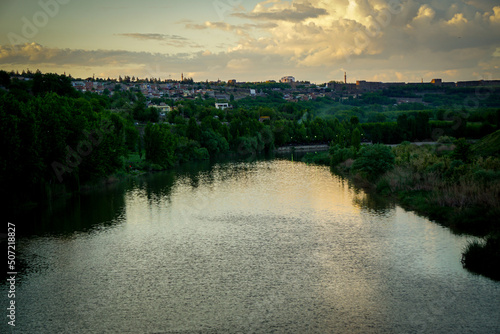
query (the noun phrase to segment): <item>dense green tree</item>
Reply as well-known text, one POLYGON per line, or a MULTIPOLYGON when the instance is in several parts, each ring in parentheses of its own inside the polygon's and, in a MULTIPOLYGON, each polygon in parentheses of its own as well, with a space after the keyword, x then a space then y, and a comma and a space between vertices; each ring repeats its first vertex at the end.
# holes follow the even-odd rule
POLYGON ((174 152, 177 144, 176 139, 172 133, 169 124, 154 124, 148 123, 145 129, 144 139, 146 158, 147 161, 163 166, 169 166, 175 163, 174 152))
POLYGON ((352 147, 342 147, 337 144, 335 144, 329 147, 329 153, 331 157, 330 163, 332 167, 335 167, 341 163, 344 162, 349 159, 354 159, 356 156, 356 150, 352 147))
POLYGON ((455 148, 452 153, 452 157, 457 160, 460 160, 464 162, 469 162, 471 157, 472 152, 471 149, 471 144, 468 143, 465 138, 459 138, 455 143, 455 148))
POLYGON ((33 77, 32 88, 32 92, 36 95, 42 95, 47 93, 52 92, 56 93, 61 96, 68 96, 75 97, 79 95, 72 86, 70 78, 64 75, 52 74, 53 73, 43 74, 41 72, 37 71, 33 77))
POLYGON ((361 142, 361 134, 358 127, 357 127, 353 130, 351 138, 351 144, 356 150, 357 152, 360 148, 361 142))
POLYGON ((372 145, 364 146, 360 149, 358 156, 352 166, 352 170, 360 172, 370 179, 374 179, 393 168, 395 161, 395 157, 390 147, 380 144, 376 144, 372 145))
POLYGON ((193 117, 191 117, 188 122, 188 124, 186 134, 189 139, 197 141, 200 141, 201 135, 201 130, 197 123, 195 118, 193 117))
POLYGON ((138 144, 139 138, 139 133, 137 129, 131 124, 127 124, 125 128, 125 144, 129 152, 135 152, 138 144))
POLYGON ((465 113, 455 113, 452 118, 453 122, 452 128, 454 132, 453 136, 457 138, 463 137, 466 135, 467 123, 467 116, 469 116, 465 113))
POLYGON ((220 153, 224 153, 229 149, 229 145, 227 141, 223 136, 211 129, 209 129, 202 132, 201 136, 203 145, 209 152, 211 156, 220 153))
POLYGON ((10 85, 11 80, 9 75, 10 74, 3 70, 0 70, 0 86, 2 86, 8 88, 10 85))

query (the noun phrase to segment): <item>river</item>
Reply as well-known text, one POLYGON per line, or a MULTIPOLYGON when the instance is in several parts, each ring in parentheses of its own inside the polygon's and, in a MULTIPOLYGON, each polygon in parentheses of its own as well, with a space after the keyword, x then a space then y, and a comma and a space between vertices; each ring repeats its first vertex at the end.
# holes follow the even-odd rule
POLYGON ((328 168, 280 159, 213 163, 189 165, 174 171, 146 175, 71 199, 17 223, 17 227, 33 223, 33 228, 18 229, 17 244, 19 260, 24 262, 23 273, 18 275, 16 287, 16 328, 8 327, 5 315, 1 327, 3 333, 177 333, 500 333, 500 283, 465 271, 460 264, 461 253, 468 239, 382 199, 369 196, 353 188, 344 180, 332 174, 328 168))

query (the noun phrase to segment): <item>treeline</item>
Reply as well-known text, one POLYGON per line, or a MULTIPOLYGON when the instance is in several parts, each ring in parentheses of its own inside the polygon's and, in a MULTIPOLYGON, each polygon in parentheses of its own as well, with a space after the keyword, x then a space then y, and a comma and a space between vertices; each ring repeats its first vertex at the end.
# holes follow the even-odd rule
POLYGON ((132 125, 118 115, 112 114, 101 106, 83 98, 74 98, 50 93, 32 96, 26 101, 18 100, 13 93, 0 95, 0 134, 4 148, 1 152, 0 182, 8 194, 7 205, 11 207, 32 201, 37 202, 41 199, 50 198, 54 192, 61 192, 78 190, 80 185, 91 180, 111 174, 123 166, 121 158, 127 153, 127 143, 132 139, 127 135, 134 132, 132 125))
POLYGON ((479 116, 462 117, 461 113, 446 113, 442 115, 443 121, 435 121, 437 111, 426 111, 398 113, 396 122, 362 123, 363 110, 358 108, 342 117, 318 117, 333 101, 328 98, 300 103, 286 103, 279 92, 272 92, 265 98, 232 101, 233 109, 219 110, 214 107, 215 99, 174 100, 158 99, 155 103, 166 102, 173 110, 161 116, 157 108, 147 108, 147 100, 140 92, 129 90, 100 95, 89 92, 81 93, 72 88, 70 78, 55 74, 34 73, 30 81, 11 80, 9 74, 0 72, 0 103, 2 139, 5 144, 2 159, 0 180, 12 194, 11 203, 24 203, 50 197, 56 193, 76 191, 84 184, 104 178, 114 173, 127 173, 132 170, 164 169, 183 162, 213 158, 222 154, 247 156, 273 151, 276 146, 321 143, 330 143, 343 148, 351 146, 359 147, 361 142, 398 143, 405 140, 424 140, 443 135, 475 137, 496 130, 500 112, 479 116), (481 119, 488 118, 487 126, 481 126, 486 122, 470 124, 471 117, 481 119))
POLYGON ((161 122, 157 108, 147 108, 145 97, 138 92, 115 91, 111 96, 77 92, 72 88, 70 78, 54 74, 43 74, 36 72, 30 81, 11 80, 9 76, 1 76, 0 103, 1 136, 5 147, 1 154, 0 181, 10 196, 5 203, 9 208, 32 202, 39 203, 58 195, 79 190, 83 185, 101 180, 115 173, 125 173, 135 168, 147 169, 164 169, 176 164, 188 161, 206 159, 222 154, 254 155, 261 152, 271 152, 276 145, 292 143, 328 142, 335 138, 334 123, 313 117, 305 111, 284 108, 278 109, 265 107, 243 108, 223 111, 215 108, 212 101, 201 100, 176 102, 174 110, 161 122), (134 167, 128 163, 132 155, 140 156, 141 164, 134 167))
POLYGON ((442 136, 462 137, 474 139, 479 139, 495 131, 499 128, 500 120, 500 108, 495 112, 485 112, 481 115, 471 114, 464 112, 447 112, 445 120, 440 121, 438 120, 431 120, 433 113, 428 111, 403 113, 398 116, 396 122, 386 122, 362 123, 362 127, 366 137, 375 143, 396 144, 406 141, 435 141, 442 136))

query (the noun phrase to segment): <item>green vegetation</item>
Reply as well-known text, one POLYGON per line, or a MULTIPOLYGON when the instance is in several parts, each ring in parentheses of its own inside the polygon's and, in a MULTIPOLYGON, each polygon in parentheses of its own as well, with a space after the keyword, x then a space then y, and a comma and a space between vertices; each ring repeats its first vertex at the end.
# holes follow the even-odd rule
MULTIPOLYGON (((472 270, 486 271, 475 266, 477 254, 492 254, 491 249, 497 249, 498 221, 500 214, 500 88, 483 88, 479 99, 475 88, 443 88, 430 85, 395 87, 354 97, 344 95, 344 91, 325 95, 329 90, 303 84, 293 88, 287 84, 272 83, 240 85, 239 87, 256 89, 258 96, 237 99, 236 87, 216 84, 214 90, 227 94, 231 109, 221 110, 215 108, 216 99, 206 94, 183 99, 181 93, 174 93, 171 98, 155 97, 148 100, 140 91, 141 84, 131 84, 129 76, 119 81, 130 83, 125 91, 119 83, 100 94, 89 92, 81 93, 72 88, 71 78, 54 74, 26 73, 27 80, 21 80, 0 70, 0 126, 4 148, 0 154, 0 181, 9 196, 5 203, 10 210, 21 210, 28 205, 44 205, 59 196, 69 195, 93 184, 103 184, 118 178, 171 167, 184 162, 211 159, 226 155, 250 158, 261 153, 270 153, 278 146, 308 144, 330 144, 329 152, 305 155, 304 162, 327 164, 382 194, 395 197, 405 206, 424 214, 457 231, 485 237, 486 242, 477 244, 464 255, 464 265, 472 270), (417 147, 407 141, 437 141, 438 145, 417 147), (169 106, 169 111, 162 114, 148 102, 169 106), (399 98, 421 98, 423 102, 397 103, 399 98), (455 106, 456 101, 477 101, 473 109, 466 104, 455 106), (308 92, 319 95, 311 99, 304 95, 308 92), (401 144, 392 149, 381 144, 401 144), (471 145, 469 139, 483 139, 471 145), (285 101, 285 95, 296 102, 285 101)), ((198 88, 210 86, 187 79, 182 84, 198 88)))
POLYGON ((500 156, 500 131, 496 131, 496 132, 489 135, 483 138, 472 146, 472 150, 477 154, 481 156, 500 156))
POLYGON ((309 164, 325 165, 329 165, 330 163, 331 158, 329 152, 314 152, 316 153, 309 152, 300 160, 302 161, 309 164))
POLYGON ((341 172, 353 176, 358 183, 386 196, 393 196, 405 207, 425 215, 450 228, 457 233, 466 233, 485 238, 484 243, 473 243, 465 250, 463 263, 466 268, 497 279, 500 277, 499 247, 498 238, 500 227, 498 219, 500 215, 500 156, 498 152, 498 141, 500 130, 471 146, 464 138, 458 140, 448 137, 441 137, 436 145, 427 145, 419 146, 406 142, 392 148, 382 145, 364 146, 357 154, 354 148, 341 148, 333 145, 330 150, 332 167, 341 172))
POLYGON ((464 252, 462 259, 462 264, 467 268, 474 272, 481 273, 496 280, 500 280, 500 270, 497 269, 500 262, 500 236, 498 235, 488 237, 485 242, 474 241, 468 244, 464 252))
POLYGON ((368 146, 364 146, 359 152, 352 166, 352 171, 360 174, 368 179, 373 180, 379 177, 379 176, 393 168, 395 159, 394 155, 389 147, 381 144, 375 144, 368 146))
POLYGON ((164 98, 154 98, 155 103, 164 103, 174 109, 162 116, 156 108, 148 107, 148 100, 136 89, 123 90, 117 84, 113 92, 101 95, 89 92, 81 93, 73 89, 70 78, 55 74, 30 73, 25 75, 32 80, 11 79, 8 73, 0 70, 0 111, 2 139, 5 144, 1 161, 0 180, 10 195, 7 207, 19 210, 25 205, 42 205, 59 196, 71 195, 93 184, 102 184, 127 175, 133 175, 148 171, 165 169, 177 164, 191 161, 211 159, 221 155, 237 155, 252 157, 260 153, 272 152, 276 146, 291 144, 326 143, 335 140, 350 142, 351 138, 349 131, 352 127, 349 121, 327 120, 314 116, 314 113, 285 102, 279 93, 274 93, 250 106, 246 106, 243 100, 240 107, 224 111, 214 108, 215 99, 180 100, 175 102, 164 98), (277 107, 270 107, 268 101, 274 101, 277 107), (335 136, 336 128, 340 136, 335 136))

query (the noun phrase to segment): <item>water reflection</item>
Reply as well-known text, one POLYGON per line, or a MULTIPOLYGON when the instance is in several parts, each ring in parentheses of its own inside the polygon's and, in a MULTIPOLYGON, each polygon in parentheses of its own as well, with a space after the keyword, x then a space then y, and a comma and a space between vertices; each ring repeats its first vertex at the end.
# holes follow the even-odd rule
POLYGON ((362 209, 378 215, 385 215, 389 213, 395 209, 396 205, 394 201, 373 193, 367 193, 363 191, 359 190, 355 192, 353 198, 353 205, 354 205, 362 209))
POLYGON ((377 197, 366 195, 331 173, 328 168, 275 159, 186 166, 173 172, 157 173, 137 178, 113 190, 82 197, 69 208, 46 216, 73 226, 72 238, 62 237, 53 224, 39 236, 20 240, 31 267, 44 269, 30 271, 19 286, 19 305, 23 305, 23 312, 19 314, 20 332, 79 333, 123 332, 154 333, 170 332, 203 333, 225 332, 288 333, 444 333, 465 332, 494 333, 499 331, 500 286, 494 282, 470 274, 461 268, 458 258, 466 239, 377 197))
POLYGON ((99 229, 111 226, 123 220, 123 211, 125 203, 124 198, 124 193, 134 185, 129 181, 122 182, 109 185, 104 189, 90 190, 70 198, 65 198, 57 200, 46 207, 33 210, 19 218, 22 224, 20 231, 23 235, 70 235, 76 232, 90 231, 97 228, 99 229))

